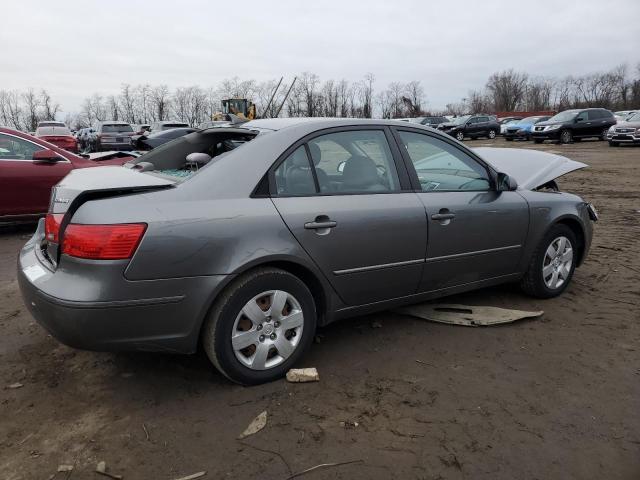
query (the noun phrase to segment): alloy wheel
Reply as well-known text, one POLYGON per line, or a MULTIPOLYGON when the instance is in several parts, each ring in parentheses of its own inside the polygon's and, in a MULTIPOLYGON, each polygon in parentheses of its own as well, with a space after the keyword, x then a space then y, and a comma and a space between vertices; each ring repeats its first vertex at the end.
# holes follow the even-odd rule
POLYGON ((260 293, 248 301, 237 316, 232 330, 231 339, 233 351, 237 359, 245 366, 253 370, 265 370, 275 367, 283 362, 293 354, 300 342, 304 325, 304 317, 300 303, 294 296, 284 290, 271 290, 260 293))
POLYGON ((570 132, 567 130, 563 130, 560 137, 562 143, 566 144, 571 142, 572 137, 570 132))
POLYGON ((601 135, 601 140, 607 140, 607 135, 609 130, 608 128, 604 128, 601 135))
POLYGON ((464 134, 462 132, 458 132, 456 135, 456 139, 459 141, 463 141, 464 139, 464 134))
POLYGON ((488 133, 489 138, 491 139, 495 139, 496 135, 496 132, 494 130, 490 130, 488 133))
POLYGON ((550 289, 554 290, 560 288, 566 282, 570 275, 573 262, 573 250, 572 245, 568 238, 564 236, 559 236, 553 240, 546 250, 542 267, 542 275, 546 286, 550 289))

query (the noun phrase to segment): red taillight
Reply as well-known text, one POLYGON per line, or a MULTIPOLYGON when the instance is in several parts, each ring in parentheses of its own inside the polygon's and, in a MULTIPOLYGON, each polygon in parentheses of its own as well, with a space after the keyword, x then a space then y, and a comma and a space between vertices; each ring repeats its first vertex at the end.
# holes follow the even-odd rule
POLYGON ((58 243, 59 237, 59 232, 60 226, 64 216, 64 214, 52 214, 50 213, 46 215, 45 224, 45 236, 47 241, 51 242, 58 243))
POLYGON ((147 226, 143 223, 135 224, 95 225, 75 224, 69 224, 65 230, 61 253, 80 258, 105 260, 128 259, 132 256, 141 240, 147 226))

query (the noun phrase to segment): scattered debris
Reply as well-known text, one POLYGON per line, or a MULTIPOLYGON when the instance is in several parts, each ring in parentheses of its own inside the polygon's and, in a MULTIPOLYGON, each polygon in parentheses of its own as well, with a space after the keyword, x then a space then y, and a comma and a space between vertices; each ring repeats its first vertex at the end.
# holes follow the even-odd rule
POLYGON ((432 364, 418 359, 416 359, 415 362, 420 364, 427 365, 433 367, 435 367, 436 366, 432 364))
POLYGON ((247 437, 255 434, 261 430, 266 426, 267 420, 267 411, 264 411, 258 415, 249 425, 245 430, 238 438, 243 439, 247 437))
POLYGON ((319 376, 318 372, 316 368, 304 368, 302 369, 291 369, 286 373, 286 377, 287 381, 294 383, 315 382, 319 381, 319 376))
POLYGON ((455 304, 420 304, 401 308, 395 310, 395 312, 420 318, 436 322, 476 327, 513 322, 520 319, 539 317, 545 313, 542 311, 526 311, 487 306, 470 306, 455 304))
POLYGON ((24 385, 21 383, 17 382, 7 386, 8 389, 18 389, 23 387, 24 385))
POLYGON ((202 471, 193 474, 175 479, 176 480, 191 480, 195 479, 200 478, 206 475, 206 471, 202 471))
POLYGON ((58 472, 69 472, 73 471, 74 467, 73 465, 63 464, 62 464, 58 466, 57 471, 58 472))
POLYGON ((315 470, 333 467, 341 466, 350 464, 361 463, 364 461, 362 460, 355 460, 351 461, 335 463, 320 464, 307 469, 289 476, 286 480, 290 480, 294 478, 298 477, 315 470))
POLYGON ((104 476, 106 476, 116 480, 121 480, 123 477, 120 475, 110 473, 106 471, 106 463, 105 461, 101 461, 97 464, 96 468, 96 472, 104 476))
POLYGON ((382 323, 380 321, 374 320, 376 321, 372 321, 371 326, 371 328, 382 328, 382 323))
POLYGON ((360 424, 356 421, 352 421, 348 420, 349 421, 342 421, 340 422, 340 426, 347 429, 357 428, 359 425, 360 424))
POLYGON ((416 438, 421 438, 425 436, 424 434, 414 433, 405 433, 393 428, 389 431, 393 434, 397 436, 403 437, 416 438))
POLYGON ((150 436, 146 426, 143 422, 142 424, 142 429, 143 429, 146 436, 146 440, 149 441, 150 441, 150 436))

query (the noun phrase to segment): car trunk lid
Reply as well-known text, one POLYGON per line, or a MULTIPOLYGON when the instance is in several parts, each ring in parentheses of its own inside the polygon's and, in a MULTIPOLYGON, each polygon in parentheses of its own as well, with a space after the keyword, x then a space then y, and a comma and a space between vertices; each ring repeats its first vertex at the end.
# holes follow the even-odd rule
POLYGON ((59 246, 64 237, 64 231, 75 211, 86 201, 113 196, 128 195, 155 190, 170 188, 176 184, 174 180, 117 166, 103 166, 105 167, 85 168, 73 170, 52 189, 48 218, 49 224, 57 230, 53 232, 46 231, 46 235, 42 239, 42 251, 55 269, 59 255, 59 246))

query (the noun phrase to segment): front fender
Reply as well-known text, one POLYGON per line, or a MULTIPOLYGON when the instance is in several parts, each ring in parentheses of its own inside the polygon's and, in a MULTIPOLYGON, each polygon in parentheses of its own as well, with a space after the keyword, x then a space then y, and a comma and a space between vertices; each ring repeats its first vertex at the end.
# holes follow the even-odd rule
POLYGON ((531 257, 547 231, 554 225, 558 223, 566 223, 580 233, 583 241, 579 251, 578 266, 582 263, 586 257, 592 241, 593 227, 587 209, 587 204, 578 196, 562 192, 521 191, 522 196, 529 202, 530 216, 529 233, 519 270, 522 274, 526 271, 531 257))

